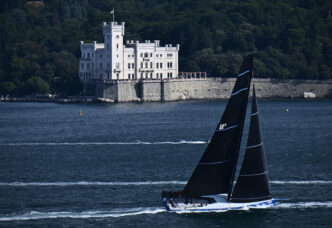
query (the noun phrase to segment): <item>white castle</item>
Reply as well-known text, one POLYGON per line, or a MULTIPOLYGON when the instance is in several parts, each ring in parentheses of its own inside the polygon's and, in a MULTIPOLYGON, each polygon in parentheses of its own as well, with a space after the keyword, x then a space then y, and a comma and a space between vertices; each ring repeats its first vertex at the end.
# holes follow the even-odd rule
POLYGON ((94 80, 102 80, 107 81, 114 80, 161 79, 174 78, 178 76, 178 54, 180 45, 172 46, 171 44, 163 46, 160 46, 160 41, 158 40, 151 42, 147 40, 143 43, 136 41, 127 41, 125 46, 123 40, 125 27, 125 23, 110 22, 109 24, 103 21, 102 25, 103 27, 104 43, 98 43, 95 41, 92 43, 85 43, 80 40, 81 59, 80 57, 79 72, 80 80, 85 84, 94 80))

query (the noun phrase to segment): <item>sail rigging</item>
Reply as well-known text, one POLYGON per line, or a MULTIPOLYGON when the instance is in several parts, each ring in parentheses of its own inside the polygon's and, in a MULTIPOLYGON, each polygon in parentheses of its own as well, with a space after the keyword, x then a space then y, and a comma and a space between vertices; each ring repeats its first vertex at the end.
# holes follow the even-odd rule
POLYGON ((235 185, 234 190, 230 198, 232 202, 251 202, 264 200, 271 199, 271 195, 266 164, 264 149, 259 120, 259 113, 258 109, 256 96, 255 87, 253 87, 253 91, 252 106, 250 124, 248 137, 247 144, 243 161, 242 165, 237 181, 235 185))
POLYGON ((252 71, 253 55, 248 55, 244 60, 234 86, 233 91, 224 112, 208 145, 198 164, 184 189, 183 194, 188 197, 226 193, 230 193, 232 190, 232 185, 234 177, 238 156, 247 106, 248 97, 252 75, 252 71))

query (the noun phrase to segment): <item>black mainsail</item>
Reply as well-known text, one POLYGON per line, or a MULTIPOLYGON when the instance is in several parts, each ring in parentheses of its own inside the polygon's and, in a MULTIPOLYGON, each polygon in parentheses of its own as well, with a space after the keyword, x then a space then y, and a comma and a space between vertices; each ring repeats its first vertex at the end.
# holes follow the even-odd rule
POLYGON ((231 197, 231 201, 236 202, 249 202, 260 201, 264 200, 271 199, 271 195, 266 164, 264 149, 259 120, 259 114, 256 97, 255 88, 253 86, 253 94, 251 116, 248 139, 243 162, 240 172, 231 197))
POLYGON ((207 147, 193 173, 184 189, 183 194, 187 197, 195 197, 207 195, 227 193, 230 195, 236 167, 241 140, 247 105, 248 97, 252 75, 253 54, 244 59, 230 98, 225 110, 207 147))

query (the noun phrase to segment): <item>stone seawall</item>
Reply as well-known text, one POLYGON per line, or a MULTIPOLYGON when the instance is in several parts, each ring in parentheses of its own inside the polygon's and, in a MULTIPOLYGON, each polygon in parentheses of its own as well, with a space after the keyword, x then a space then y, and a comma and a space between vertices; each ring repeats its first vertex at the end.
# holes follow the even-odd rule
MULTIPOLYGON (((99 98, 103 98, 113 100, 117 102, 148 101, 171 101, 184 100, 207 99, 225 99, 229 97, 235 81, 235 78, 208 78, 206 79, 183 79, 161 80, 132 80, 124 81, 102 82, 98 82, 96 88, 96 96, 99 98)), ((323 81, 319 80, 294 80, 260 79, 253 79, 257 92, 257 96, 261 98, 303 98, 305 92, 311 92, 315 94, 317 98, 332 97, 332 80, 327 80, 323 81)))

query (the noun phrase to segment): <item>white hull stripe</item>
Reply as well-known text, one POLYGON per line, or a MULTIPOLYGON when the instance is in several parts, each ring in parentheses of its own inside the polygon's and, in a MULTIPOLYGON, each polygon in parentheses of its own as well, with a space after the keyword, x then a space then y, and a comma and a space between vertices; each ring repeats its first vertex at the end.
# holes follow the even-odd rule
POLYGON ((257 113, 252 113, 251 116, 254 116, 259 114, 259 112, 255 112, 257 113))
POLYGON ((238 126, 240 124, 237 124, 223 129, 218 129, 215 131, 225 131, 231 129, 232 129, 238 126))
POLYGON ((235 95, 243 91, 248 89, 249 88, 245 88, 238 90, 238 91, 231 94, 231 96, 235 95))
POLYGON ((248 146, 246 147, 247 149, 254 148, 258 147, 263 145, 263 142, 259 143, 261 144, 251 145, 253 146, 248 146))
POLYGON ((246 71, 245 71, 237 75, 237 77, 240 77, 249 72, 251 71, 248 70, 246 71))
POLYGON ((267 171, 264 172, 255 174, 241 174, 238 176, 256 176, 263 175, 267 174, 267 171))
POLYGON ((234 159, 230 159, 226 160, 217 162, 202 162, 198 164, 200 165, 213 165, 226 163, 233 160, 234 159))
POLYGON ((262 199, 267 197, 271 197, 271 195, 267 195, 269 196, 258 197, 250 198, 235 198, 231 197, 231 199, 242 199, 251 200, 262 199))

